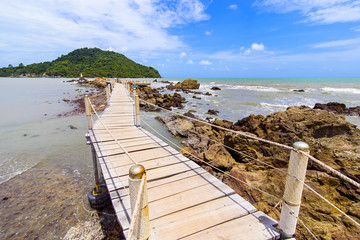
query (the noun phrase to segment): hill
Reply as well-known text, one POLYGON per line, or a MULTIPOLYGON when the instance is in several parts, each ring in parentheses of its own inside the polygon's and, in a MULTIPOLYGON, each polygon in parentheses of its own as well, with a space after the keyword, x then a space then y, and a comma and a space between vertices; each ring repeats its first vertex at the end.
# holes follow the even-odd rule
POLYGON ((21 76, 19 75, 28 76, 43 76, 78 77, 82 73, 84 77, 125 77, 134 78, 151 77, 156 78, 161 77, 157 70, 152 67, 148 67, 137 63, 131 60, 122 54, 111 51, 106 51, 96 48, 82 48, 73 51, 66 55, 63 55, 55 60, 48 62, 30 64, 25 66, 22 64, 16 67, 9 65, 9 67, 0 68, 0 77, 21 76))

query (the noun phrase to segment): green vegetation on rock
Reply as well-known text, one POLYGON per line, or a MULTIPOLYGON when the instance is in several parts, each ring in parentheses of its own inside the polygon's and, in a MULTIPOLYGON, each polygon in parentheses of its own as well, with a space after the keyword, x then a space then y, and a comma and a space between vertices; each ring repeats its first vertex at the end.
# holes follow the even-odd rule
POLYGON ((73 77, 78 77, 82 73, 84 77, 121 77, 138 78, 147 77, 156 78, 161 77, 158 71, 152 67, 148 67, 137 63, 129 59, 122 54, 111 51, 106 51, 96 48, 82 48, 73 51, 66 55, 63 55, 55 60, 48 62, 30 64, 25 66, 21 63, 16 68, 10 64, 8 67, 0 68, 0 77, 21 76, 19 75, 28 76, 46 76, 73 77))

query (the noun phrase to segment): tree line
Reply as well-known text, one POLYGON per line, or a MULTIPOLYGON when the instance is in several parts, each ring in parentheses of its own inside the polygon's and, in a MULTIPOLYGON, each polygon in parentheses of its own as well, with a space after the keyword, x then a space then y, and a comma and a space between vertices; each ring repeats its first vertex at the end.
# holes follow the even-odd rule
POLYGON ((106 51, 96 48, 82 48, 73 51, 66 55, 63 55, 50 62, 35 63, 27 65, 21 63, 15 67, 10 64, 8 67, 0 68, 0 77, 23 76, 48 76, 71 77, 77 77, 81 74, 85 77, 113 77, 136 78, 148 77, 153 78, 157 78, 161 77, 159 73, 155 68, 142 65, 131 60, 122 54, 111 51, 106 51))

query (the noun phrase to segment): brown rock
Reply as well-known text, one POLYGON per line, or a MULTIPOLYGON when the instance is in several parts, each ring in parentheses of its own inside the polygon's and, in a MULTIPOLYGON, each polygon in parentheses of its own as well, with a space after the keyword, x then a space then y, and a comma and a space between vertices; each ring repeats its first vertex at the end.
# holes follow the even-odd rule
POLYGON ((235 163, 235 161, 229 153, 222 145, 214 144, 210 146, 208 150, 204 152, 204 159, 209 162, 216 167, 228 170, 232 168, 232 167, 235 163))

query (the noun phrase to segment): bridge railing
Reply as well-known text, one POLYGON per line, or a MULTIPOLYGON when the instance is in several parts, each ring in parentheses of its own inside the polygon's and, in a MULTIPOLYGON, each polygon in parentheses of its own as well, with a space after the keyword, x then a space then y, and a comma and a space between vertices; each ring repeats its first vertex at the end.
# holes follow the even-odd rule
MULTIPOLYGON (((289 150, 291 150, 286 183, 283 197, 279 199, 282 204, 282 206, 279 225, 282 238, 291 238, 295 233, 298 219, 314 238, 317 239, 315 235, 310 230, 299 218, 299 213, 303 189, 304 186, 344 216, 353 222, 356 226, 360 227, 360 224, 334 204, 317 192, 306 183, 305 180, 307 165, 309 159, 320 166, 324 170, 332 175, 340 178, 358 188, 360 188, 360 184, 347 176, 325 164, 319 160, 310 155, 309 151, 309 147, 306 143, 296 142, 293 147, 271 141, 266 139, 262 139, 241 131, 236 131, 212 124, 208 122, 187 116, 177 112, 160 107, 155 104, 140 99, 139 101, 143 103, 160 109, 167 112, 189 119, 189 120, 203 123, 215 128, 248 138, 256 140, 289 150)), ((159 135, 171 142, 173 142, 165 137, 149 125, 144 121, 141 122, 145 124, 159 135)), ((217 168, 188 152, 191 156, 215 169, 217 168)), ((269 164, 257 159, 254 159, 268 166, 269 164)), ((283 172, 283 170, 273 167, 273 168, 283 172)), ((228 148, 225 144, 219 143, 225 147, 228 148)), ((272 194, 266 193, 268 195, 274 197, 272 194)), ((177 147, 181 150, 181 145, 177 147)), ((244 182, 242 183, 249 185, 248 183, 244 182)), ((192 131, 196 134, 200 134, 199 133, 192 131)), ((235 180, 241 181, 239 178, 235 180)), ((216 170, 221 171, 221 168, 216 170)), ((222 172, 226 175, 228 173, 222 172)))
MULTIPOLYGON (((294 235, 298 219, 309 232, 316 240, 317 238, 310 230, 299 218, 299 212, 301 201, 301 197, 303 190, 303 185, 342 214, 351 220, 355 224, 360 228, 360 224, 318 193, 307 184, 306 185, 305 179, 307 164, 309 158, 316 163, 320 164, 326 171, 358 187, 360 184, 311 156, 308 151, 309 147, 306 143, 295 143, 293 147, 259 138, 244 132, 236 131, 218 126, 199 119, 189 117, 177 112, 168 110, 138 98, 136 90, 133 86, 139 82, 133 82, 121 80, 125 87, 128 91, 128 94, 134 98, 134 125, 140 126, 140 103, 151 105, 165 111, 184 117, 193 121, 197 121, 215 128, 248 138, 252 139, 286 149, 291 151, 288 170, 286 174, 287 178, 283 197, 277 197, 231 175, 192 154, 187 152, 189 156, 208 165, 214 169, 236 180, 269 196, 273 197, 282 202, 282 208, 280 218, 280 231, 283 238, 288 238, 294 235), (139 119, 136 119, 137 114, 139 119)), ((91 108, 100 120, 100 118, 87 97, 85 97, 85 102, 88 101, 88 106, 86 112, 88 120, 88 126, 91 130, 93 125, 89 121, 91 118, 91 108)), ((144 121, 141 122, 146 125, 173 145, 180 149, 182 147, 177 145, 157 131, 144 121)), ((257 161, 266 165, 283 173, 284 171, 251 156, 246 156, 251 159, 257 161)), ((140 198, 137 198, 135 206, 139 205, 140 198)), ((133 213, 138 214, 138 210, 134 208, 133 213)), ((241 154, 246 154, 238 151, 235 149, 231 149, 241 154)), ((140 188, 146 188, 145 185, 140 184, 140 188)), ((109 89, 109 98, 112 89, 109 89)), ((117 144, 126 152, 119 143, 117 144)), ((210 138, 208 140, 216 141, 210 138)), ((230 147, 222 145, 226 148, 230 147)), ((103 124, 105 129, 107 127, 103 124)), ((107 132, 111 135, 110 131, 107 132)))

